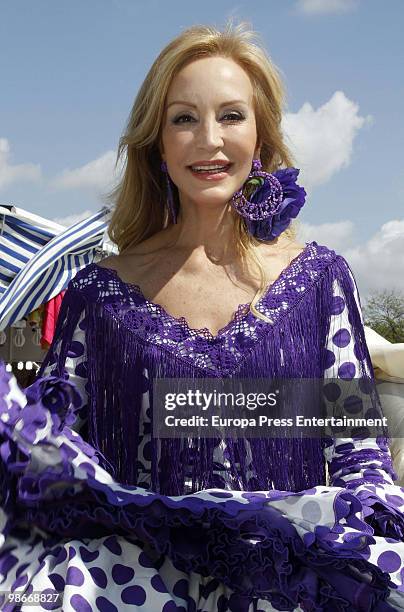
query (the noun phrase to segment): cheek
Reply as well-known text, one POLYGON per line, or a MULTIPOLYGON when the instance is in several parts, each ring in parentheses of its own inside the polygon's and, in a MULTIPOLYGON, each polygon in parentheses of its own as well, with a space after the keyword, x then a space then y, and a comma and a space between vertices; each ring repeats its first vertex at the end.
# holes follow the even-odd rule
POLYGON ((255 149, 257 138, 256 126, 254 122, 253 124, 249 124, 247 129, 246 132, 246 143, 248 143, 249 149, 255 149))
POLYGON ((162 140, 163 147, 165 152, 168 157, 172 157, 173 153, 176 153, 177 145, 177 140, 176 136, 173 132, 168 129, 167 129, 163 131, 162 140))
POLYGON ((256 142, 256 133, 255 126, 250 124, 245 124, 231 132, 229 131, 225 140, 225 147, 227 142, 229 148, 239 160, 241 160, 246 157, 250 157, 255 150, 256 142))
POLYGON ((174 138, 170 141, 169 150, 171 153, 171 158, 173 169, 175 166, 178 170, 182 171, 189 161, 190 160, 194 159, 195 152, 195 148, 194 143, 192 138, 182 136, 184 137, 180 137, 174 138))

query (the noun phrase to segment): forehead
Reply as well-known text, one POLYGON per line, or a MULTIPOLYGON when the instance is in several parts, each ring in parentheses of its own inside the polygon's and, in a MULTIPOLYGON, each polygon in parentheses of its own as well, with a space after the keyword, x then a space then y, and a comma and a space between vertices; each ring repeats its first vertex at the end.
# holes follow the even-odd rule
POLYGON ((196 59, 183 68, 173 79, 167 92, 167 105, 181 95, 181 99, 196 102, 210 98, 225 96, 229 99, 236 98, 243 98, 247 103, 252 100, 253 88, 249 76, 242 67, 230 58, 218 57, 196 59))

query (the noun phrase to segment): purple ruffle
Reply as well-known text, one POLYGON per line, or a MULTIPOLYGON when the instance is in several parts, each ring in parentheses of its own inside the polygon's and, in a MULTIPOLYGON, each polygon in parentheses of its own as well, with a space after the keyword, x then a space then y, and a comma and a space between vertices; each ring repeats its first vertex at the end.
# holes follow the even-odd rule
POLYGON ((269 506, 256 510, 245 509, 234 517, 227 516, 218 508, 206 509, 199 520, 186 508, 169 509, 158 499, 146 507, 131 505, 124 508, 107 506, 100 501, 96 504, 80 497, 69 502, 65 499, 58 504, 42 505, 41 509, 27 509, 23 516, 25 520, 65 537, 96 537, 119 533, 136 537, 152 546, 157 555, 168 555, 177 569, 188 573, 192 571, 208 576, 213 576, 239 593, 251 597, 265 597, 271 592, 270 602, 279 610, 293 610, 300 602, 312 606, 327 606, 327 610, 339 610, 338 605, 343 605, 350 609, 357 604, 356 594, 361 588, 356 571, 371 573, 373 585, 366 593, 367 604, 374 605, 385 598, 389 583, 388 576, 359 557, 353 549, 343 557, 332 552, 319 551, 318 546, 308 546, 303 542, 290 522, 275 509, 269 506), (259 544, 251 544, 252 538, 260 538, 259 544), (344 591, 349 583, 350 590, 344 591))
MULTIPOLYGON (((365 560, 365 543, 373 544, 372 528, 357 517, 362 508, 361 502, 351 492, 341 491, 336 506, 337 524, 332 528, 321 526, 302 540, 293 525, 267 501, 285 496, 283 492, 244 493, 245 504, 233 499, 228 491, 214 491, 218 501, 202 499, 196 494, 176 498, 145 491, 137 487, 104 482, 97 476, 96 451, 68 428, 68 412, 75 400, 74 384, 50 376, 27 394, 28 402, 26 406, 0 404, 1 473, 15 480, 8 482, 6 510, 12 514, 6 531, 12 531, 21 522, 39 527, 49 534, 62 538, 100 537, 106 534, 119 534, 139 539, 150 547, 156 556, 168 555, 178 569, 216 578, 246 598, 259 597, 269 600, 278 610, 292 610, 300 603, 305 610, 388 610, 392 609, 386 602, 389 587, 394 587, 387 574, 365 560), (37 461, 30 462, 38 449, 59 460, 36 472, 37 461), (357 530, 345 541, 337 542, 339 519, 357 530), (372 575, 372 582, 363 589, 363 584, 357 577, 364 573, 372 575), (80 451, 88 458, 77 465, 73 463, 80 451)), ((0 382, 3 395, 7 393, 8 376, 0 363, 0 382)))
POLYGON ((377 492, 377 487, 374 483, 370 486, 374 489, 374 491, 364 488, 355 492, 355 495, 360 501, 364 510, 364 514, 372 527, 375 535, 392 538, 402 542, 404 541, 404 517, 401 511, 391 503, 383 499, 377 492))

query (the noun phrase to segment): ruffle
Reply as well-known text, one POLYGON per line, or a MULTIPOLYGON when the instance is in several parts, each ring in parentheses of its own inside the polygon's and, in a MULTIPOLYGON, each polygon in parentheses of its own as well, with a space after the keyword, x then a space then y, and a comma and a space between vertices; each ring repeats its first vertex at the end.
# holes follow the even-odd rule
POLYGON ((396 495, 398 487, 389 485, 380 486, 376 484, 366 484, 355 489, 355 495, 360 501, 363 508, 364 516, 367 517, 367 521, 373 528, 375 535, 391 538, 399 541, 404 542, 404 517, 403 512, 397 506, 402 506, 404 498, 404 489, 400 487, 401 496, 396 495))
POLYGON ((390 589, 397 588, 390 575, 368 561, 370 546, 375 542, 373 529, 364 519, 366 506, 359 497, 344 489, 321 487, 296 494, 284 491, 241 492, 212 489, 182 496, 165 496, 134 486, 120 485, 100 465, 100 454, 69 428, 69 411, 77 399, 74 385, 61 378, 48 377, 26 393, 26 405, 13 399, 9 384, 10 376, 0 363, 0 433, 1 473, 3 477, 2 507, 9 516, 1 535, 16 534, 22 524, 37 528, 56 538, 99 537, 110 534, 122 534, 145 542, 157 557, 167 554, 179 570, 214 577, 246 598, 258 597, 269 600, 277 610, 292 610, 299 605, 308 610, 394 610, 386 600, 390 589), (335 524, 319 526, 302 538, 293 523, 272 502, 294 496, 323 494, 333 492, 335 524))

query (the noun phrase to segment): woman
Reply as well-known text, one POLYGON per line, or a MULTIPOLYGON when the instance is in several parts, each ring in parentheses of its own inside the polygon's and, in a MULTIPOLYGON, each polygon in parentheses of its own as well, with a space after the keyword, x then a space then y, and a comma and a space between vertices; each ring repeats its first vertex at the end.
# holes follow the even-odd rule
MULTIPOLYGON (((23 395, 3 372, 2 458, 5 483, 2 556, 3 590, 27 593, 58 591, 61 610, 250 610, 403 610, 404 490, 397 487, 386 438, 313 439, 298 438, 161 440, 152 434, 157 404, 152 385, 157 378, 325 378, 371 380, 373 373, 366 344, 356 284, 346 261, 324 245, 296 242, 290 223, 304 203, 305 190, 296 183, 297 174, 281 135, 282 85, 275 66, 242 28, 217 32, 214 28, 194 27, 182 33, 160 53, 139 91, 119 150, 128 153, 125 174, 111 198, 117 204, 108 230, 120 254, 89 265, 70 282, 64 297, 53 342, 34 384, 23 395)), ((357 390, 365 400, 366 384, 357 390)))

